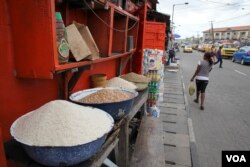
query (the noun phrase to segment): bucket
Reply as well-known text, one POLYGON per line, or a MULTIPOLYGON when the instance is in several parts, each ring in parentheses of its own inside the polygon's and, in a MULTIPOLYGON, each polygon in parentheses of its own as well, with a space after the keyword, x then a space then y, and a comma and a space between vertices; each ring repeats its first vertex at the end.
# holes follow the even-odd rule
POLYGON ((107 82, 107 78, 106 74, 94 74, 90 76, 91 86, 93 88, 102 87, 106 87, 107 82))

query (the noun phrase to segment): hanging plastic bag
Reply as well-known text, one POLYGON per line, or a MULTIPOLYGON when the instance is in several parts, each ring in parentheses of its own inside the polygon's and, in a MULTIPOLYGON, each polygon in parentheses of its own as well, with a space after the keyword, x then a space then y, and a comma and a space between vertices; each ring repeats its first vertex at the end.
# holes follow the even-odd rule
POLYGON ((194 82, 190 82, 188 86, 189 94, 191 97, 195 92, 195 83, 194 82))

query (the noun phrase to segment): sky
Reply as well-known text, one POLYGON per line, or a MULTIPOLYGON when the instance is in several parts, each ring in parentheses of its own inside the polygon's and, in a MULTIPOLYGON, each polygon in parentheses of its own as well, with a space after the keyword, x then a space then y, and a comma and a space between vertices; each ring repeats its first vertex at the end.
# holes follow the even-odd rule
POLYGON ((173 20, 174 26, 174 33, 180 34, 181 38, 196 37, 200 37, 204 34, 202 32, 211 28, 211 20, 213 23, 213 27, 216 28, 250 25, 250 0, 158 0, 160 4, 157 4, 157 11, 163 13, 170 15, 172 20, 172 14, 173 6, 174 4, 174 16, 173 20), (186 1, 190 4, 184 5, 186 1))

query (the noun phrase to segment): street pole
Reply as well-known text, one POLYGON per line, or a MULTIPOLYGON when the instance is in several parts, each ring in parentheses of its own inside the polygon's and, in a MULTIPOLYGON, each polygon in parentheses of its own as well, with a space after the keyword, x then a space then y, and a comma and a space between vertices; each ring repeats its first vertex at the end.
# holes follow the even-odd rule
POLYGON ((172 24, 172 31, 173 29, 174 22, 173 24, 174 11, 175 4, 173 5, 172 14, 172 18, 171 22, 172 24))
MULTIPOLYGON (((174 20, 174 10, 175 6, 180 5, 187 5, 190 3, 186 2, 185 3, 177 4, 173 4, 172 14, 171 25, 172 25, 171 30, 172 35, 173 35, 174 25, 173 18, 174 20)), ((173 41, 171 44, 171 47, 173 47, 173 41)))
POLYGON ((213 21, 209 21, 211 22, 211 27, 212 35, 212 39, 213 45, 215 43, 214 38, 214 34, 213 25, 213 21))

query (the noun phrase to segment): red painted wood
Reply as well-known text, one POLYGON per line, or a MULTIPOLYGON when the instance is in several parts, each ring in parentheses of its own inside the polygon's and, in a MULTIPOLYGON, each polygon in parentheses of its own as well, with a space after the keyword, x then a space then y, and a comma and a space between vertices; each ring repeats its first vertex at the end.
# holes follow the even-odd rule
MULTIPOLYGON (((83 62, 59 66, 57 60, 57 54, 55 48, 55 41, 54 8, 54 0, 0 0, 0 44, 1 66, 0 64, 1 77, 0 88, 1 86, 0 107, 0 125, 2 128, 2 135, 0 141, 6 141, 10 139, 10 135, 9 130, 11 125, 17 118, 26 113, 33 110, 50 101, 58 98, 58 76, 54 75, 52 79, 51 74, 58 70, 73 68, 78 66, 87 65, 83 62), (36 79, 29 79, 17 78, 14 74, 16 68, 18 76, 36 79), (40 43, 48 42, 41 47, 40 43), (37 79, 38 78, 51 78, 49 79, 37 79), (27 45, 24 46, 24 41, 27 45), (24 40, 19 39, 22 37, 24 40), (37 8, 32 7, 37 6, 37 8)), ((84 16, 84 12, 79 11, 75 12, 70 10, 61 9, 66 13, 64 17, 69 21, 74 17, 78 17, 78 21, 82 23, 87 23, 96 34, 94 34, 95 41, 103 45, 99 49, 108 53, 108 47, 110 40, 110 34, 102 32, 109 31, 109 29, 96 19, 92 14, 88 14, 88 17, 84 16)), ((116 76, 117 57, 125 57, 128 53, 113 56, 91 62, 92 66, 91 71, 84 72, 73 91, 89 88, 89 75, 96 73, 101 73, 105 72, 109 78, 116 76)), ((110 19, 108 11, 100 10, 100 14, 107 22, 110 19)), ((11 162, 7 162, 8 167, 19 166, 11 162)))
POLYGON ((144 48, 156 49, 165 50, 165 33, 166 25, 165 23, 157 22, 151 22, 147 21, 145 25, 145 31, 144 44, 144 48))
POLYGON ((113 34, 114 20, 114 9, 112 6, 110 9, 110 20, 109 35, 110 33, 109 39, 108 54, 108 56, 111 56, 112 54, 112 49, 113 45, 112 47, 113 41, 113 34))
POLYGON ((146 23, 147 9, 147 5, 143 4, 145 5, 139 10, 138 9, 138 14, 140 19, 139 23, 139 27, 137 43, 137 49, 134 57, 133 58, 133 64, 137 64, 133 66, 133 71, 139 74, 142 74, 143 52, 144 41, 145 33, 145 28, 144 28, 146 23))
POLYGON ((4 150, 3 143, 2 130, 0 126, 0 166, 3 167, 7 167, 5 155, 4 150))
POLYGON ((15 72, 18 77, 33 78, 53 78, 52 71, 54 71, 54 57, 57 57, 56 41, 55 32, 55 15, 54 17, 55 10, 54 5, 54 1, 48 0, 8 0, 12 29, 13 44, 14 50, 15 72))
POLYGON ((139 21, 129 18, 128 23, 128 27, 129 31, 128 32, 128 36, 133 36, 134 48, 138 47, 137 46, 137 41, 138 35, 139 23, 140 25, 139 21))
POLYGON ((104 10, 99 10, 95 11, 98 15, 98 16, 102 18, 103 22, 104 20, 108 25, 105 24, 98 19, 97 18, 93 13, 89 12, 88 15, 88 26, 91 33, 97 45, 100 52, 100 55, 103 57, 107 57, 109 52, 109 45, 111 37, 110 36, 110 29, 111 28, 107 27, 111 25, 110 20, 110 10, 106 10, 102 9, 104 10))
POLYGON ((121 53, 125 52, 126 37, 127 23, 127 17, 117 12, 114 12, 114 18, 113 33, 112 49, 112 53, 121 53))

